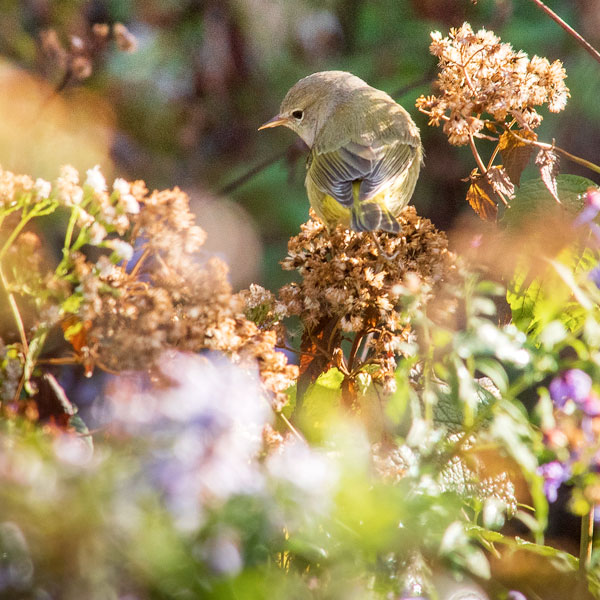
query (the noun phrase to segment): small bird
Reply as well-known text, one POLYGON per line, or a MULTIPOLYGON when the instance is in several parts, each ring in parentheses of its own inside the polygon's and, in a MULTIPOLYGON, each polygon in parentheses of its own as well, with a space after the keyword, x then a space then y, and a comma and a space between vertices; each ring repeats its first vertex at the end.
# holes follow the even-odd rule
POLYGON ((381 230, 392 233, 399 233, 401 229, 397 217, 410 200, 417 181, 423 158, 419 130, 406 110, 397 103, 385 92, 375 89, 353 74, 340 71, 316 72, 300 80, 288 91, 276 116, 262 125, 259 130, 283 125, 295 131, 310 148, 305 183, 310 203, 317 215, 330 229, 339 224, 358 232, 381 230))

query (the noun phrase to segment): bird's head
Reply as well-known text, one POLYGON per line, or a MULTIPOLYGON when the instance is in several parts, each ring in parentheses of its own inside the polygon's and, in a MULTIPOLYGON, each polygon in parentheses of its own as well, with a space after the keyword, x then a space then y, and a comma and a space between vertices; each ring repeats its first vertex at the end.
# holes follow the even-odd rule
POLYGON ((299 135, 310 148, 313 144, 320 130, 331 116, 338 105, 347 100, 353 89, 366 86, 365 82, 350 73, 339 71, 326 71, 312 74, 300 80, 289 90, 281 104, 279 113, 261 126, 259 130, 283 125, 291 129, 299 135))

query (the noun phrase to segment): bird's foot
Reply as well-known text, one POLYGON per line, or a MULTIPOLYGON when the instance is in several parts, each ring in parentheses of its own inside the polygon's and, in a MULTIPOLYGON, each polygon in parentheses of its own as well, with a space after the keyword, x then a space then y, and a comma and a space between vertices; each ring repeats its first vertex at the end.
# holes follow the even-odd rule
POLYGON ((401 250, 397 250, 394 254, 390 254, 386 253, 384 249, 381 246, 375 232, 371 231, 370 233, 371 237, 375 244, 381 256, 389 262, 394 261, 399 254, 401 250))

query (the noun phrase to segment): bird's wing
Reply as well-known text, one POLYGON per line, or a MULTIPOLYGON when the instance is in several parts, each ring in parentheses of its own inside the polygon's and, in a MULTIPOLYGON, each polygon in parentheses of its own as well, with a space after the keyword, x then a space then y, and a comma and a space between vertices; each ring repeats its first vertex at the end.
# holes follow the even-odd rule
POLYGON ((417 150, 414 146, 399 142, 380 145, 363 145, 353 142, 349 142, 337 150, 323 153, 313 151, 309 160, 308 175, 319 189, 331 196, 346 207, 351 207, 354 199, 353 190, 353 182, 360 182, 359 200, 363 201, 375 195, 384 183, 392 179, 407 168, 413 160, 417 150))

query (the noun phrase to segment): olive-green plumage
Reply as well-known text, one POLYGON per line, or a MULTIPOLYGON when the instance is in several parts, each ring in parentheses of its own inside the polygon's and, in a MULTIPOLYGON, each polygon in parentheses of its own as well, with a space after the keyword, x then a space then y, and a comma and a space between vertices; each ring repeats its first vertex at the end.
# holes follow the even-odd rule
POLYGON ((386 93, 369 86, 361 79, 347 72, 327 71, 313 74, 300 80, 289 91, 282 102, 279 114, 260 128, 287 126, 298 134, 310 148, 305 183, 311 206, 329 228, 341 224, 356 231, 382 230, 398 234, 400 226, 396 218, 409 201, 413 193, 422 163, 422 150, 419 131, 409 114, 386 93))

